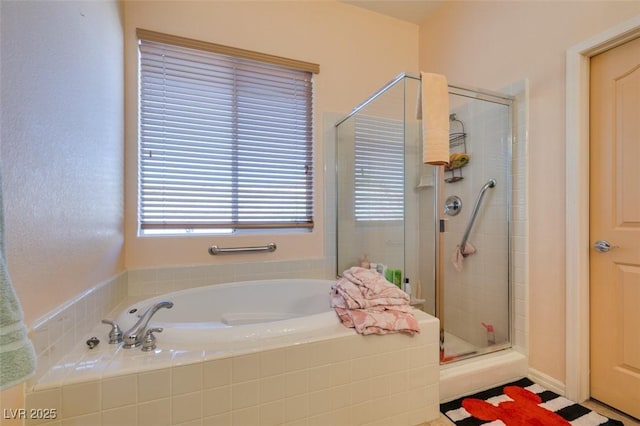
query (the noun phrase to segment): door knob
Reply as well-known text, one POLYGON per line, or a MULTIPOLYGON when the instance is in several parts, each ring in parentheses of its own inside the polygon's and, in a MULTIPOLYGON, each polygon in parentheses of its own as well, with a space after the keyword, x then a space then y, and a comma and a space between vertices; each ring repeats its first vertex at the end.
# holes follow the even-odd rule
POLYGON ((605 253, 610 251, 610 249, 618 247, 619 246, 612 246, 608 241, 604 240, 599 240, 594 243, 594 247, 598 252, 605 253))

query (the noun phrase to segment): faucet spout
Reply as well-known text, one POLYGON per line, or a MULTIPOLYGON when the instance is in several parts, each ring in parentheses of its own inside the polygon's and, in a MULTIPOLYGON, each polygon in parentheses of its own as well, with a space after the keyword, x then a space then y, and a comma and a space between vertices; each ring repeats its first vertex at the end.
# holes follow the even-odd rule
POLYGON ((142 344, 147 326, 151 319, 158 310, 162 308, 166 308, 169 309, 173 307, 173 302, 169 301, 161 301, 148 308, 144 314, 142 314, 136 324, 123 334, 123 347, 127 349, 138 347, 142 344))

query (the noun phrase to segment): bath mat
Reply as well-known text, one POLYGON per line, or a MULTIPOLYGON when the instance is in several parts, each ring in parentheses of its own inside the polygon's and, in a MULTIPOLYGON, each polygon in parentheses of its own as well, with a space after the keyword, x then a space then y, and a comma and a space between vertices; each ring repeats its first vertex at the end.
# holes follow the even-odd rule
POLYGON ((524 378, 519 380, 449 402, 440 405, 440 411, 457 425, 464 426, 488 425, 495 426, 501 425, 512 426, 551 426, 572 425, 576 426, 609 425, 624 425, 620 421, 607 418, 585 407, 544 388, 528 379, 524 378))

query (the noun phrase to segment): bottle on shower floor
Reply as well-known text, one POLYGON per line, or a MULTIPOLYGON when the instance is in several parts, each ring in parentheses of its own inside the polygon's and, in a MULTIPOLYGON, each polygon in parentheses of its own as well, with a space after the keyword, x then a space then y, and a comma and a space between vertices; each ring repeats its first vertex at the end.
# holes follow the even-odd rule
POLYGON ((482 326, 486 329, 487 335, 487 344, 488 346, 495 345, 496 341, 495 337, 494 326, 491 324, 486 324, 482 321, 482 326))

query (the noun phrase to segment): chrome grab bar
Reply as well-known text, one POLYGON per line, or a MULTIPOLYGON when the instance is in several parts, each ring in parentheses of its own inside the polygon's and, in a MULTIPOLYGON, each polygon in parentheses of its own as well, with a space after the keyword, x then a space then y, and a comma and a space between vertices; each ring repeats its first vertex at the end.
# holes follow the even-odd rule
POLYGON ((483 186, 480 191, 476 200, 470 219, 460 244, 460 251, 464 258, 468 255, 464 251, 469 235, 472 229, 474 223, 481 203, 484 195, 487 189, 495 187, 497 183, 495 179, 491 178, 483 186))
POLYGON ((274 242, 270 242, 264 246, 243 247, 223 248, 216 245, 213 245, 209 247, 208 251, 210 255, 229 254, 245 253, 266 252, 274 252, 277 247, 274 242))

